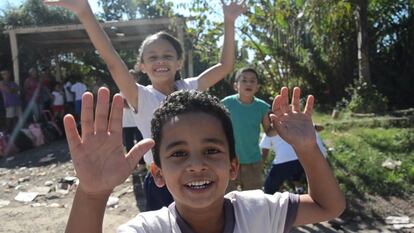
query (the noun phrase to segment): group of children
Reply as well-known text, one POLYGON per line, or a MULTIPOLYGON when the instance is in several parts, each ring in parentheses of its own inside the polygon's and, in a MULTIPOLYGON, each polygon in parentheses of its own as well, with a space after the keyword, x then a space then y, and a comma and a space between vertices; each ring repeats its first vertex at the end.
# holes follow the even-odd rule
POLYGON ((111 109, 108 88, 99 88, 94 114, 92 93, 87 93, 82 96, 81 117, 82 136, 78 133, 74 119, 70 114, 64 117, 64 125, 71 154, 80 183, 76 192, 66 232, 101 232, 106 203, 113 189, 128 177, 142 156, 147 164, 151 164, 150 175, 145 178, 145 193, 150 211, 141 213, 135 218, 120 227, 118 232, 285 232, 293 226, 322 221, 338 216, 344 209, 345 201, 334 176, 316 143, 316 139, 311 118, 314 97, 308 97, 305 110, 301 113, 299 104, 300 88, 293 89, 292 106, 289 105, 287 88, 282 88, 270 109, 268 104, 254 97, 259 87, 259 76, 254 69, 239 70, 234 84, 238 94, 226 98, 221 101, 203 92, 232 72, 235 61, 234 54, 235 19, 247 9, 243 3, 232 2, 228 4, 223 3, 224 21, 224 42, 220 62, 193 78, 174 80, 183 63, 184 51, 179 41, 168 33, 162 32, 149 36, 140 47, 136 67, 148 76, 152 85, 144 86, 137 84, 124 63, 95 19, 87 0, 61 0, 44 2, 49 5, 65 7, 76 14, 84 26, 92 42, 107 65, 111 75, 133 112, 134 120, 144 139, 139 142, 125 155, 122 143, 122 113, 124 105, 121 95, 114 95, 111 109), (260 150, 257 144, 260 133, 260 124, 268 136, 278 135, 293 147, 308 177, 308 194, 300 195, 285 193, 266 194, 260 190, 262 183, 261 175, 260 150), (257 189, 252 191, 235 191, 238 184, 243 189, 257 189))

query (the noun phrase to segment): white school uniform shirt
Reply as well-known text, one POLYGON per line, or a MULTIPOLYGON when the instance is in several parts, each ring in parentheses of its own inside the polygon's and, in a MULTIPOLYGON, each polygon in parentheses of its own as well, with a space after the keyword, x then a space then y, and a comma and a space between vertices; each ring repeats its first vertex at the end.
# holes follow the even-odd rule
POLYGON ((63 87, 64 87, 65 97, 67 102, 72 102, 74 101, 74 97, 72 93, 68 90, 72 90, 71 89, 72 84, 70 82, 66 82, 63 87))
MULTIPOLYGON (((278 135, 277 136, 269 137, 265 135, 264 135, 261 140, 260 145, 259 143, 260 148, 268 149, 272 149, 275 153, 275 157, 272 163, 273 164, 280 164, 285 163, 291 161, 298 160, 297 156, 294 150, 290 144, 289 144, 278 135)), ((324 156, 326 157, 327 153, 325 148, 319 135, 315 130, 316 137, 319 148, 324 156)))
MULTIPOLYGON (((133 112, 133 116, 137 127, 141 131, 143 138, 151 138, 151 121, 153 117, 153 114, 155 111, 161 104, 167 96, 152 87, 152 85, 147 86, 143 86, 137 83, 138 93, 138 106, 137 113, 133 112)), ((188 78, 184 79, 175 81, 175 86, 177 90, 194 90, 198 88, 198 78, 188 78)), ((144 156, 144 160, 148 166, 151 164, 153 160, 152 153, 150 149, 144 156)))
POLYGON ((80 82, 76 82, 76 83, 72 85, 71 89, 72 93, 73 91, 75 95, 75 100, 77 101, 82 99, 82 95, 86 92, 87 88, 86 85, 80 82))
POLYGON ((61 92, 55 91, 53 91, 52 94, 54 98, 53 99, 53 104, 51 105, 56 106, 60 106, 64 105, 64 98, 61 92))
MULTIPOLYGON (((289 199, 293 196, 296 200, 298 205, 299 196, 288 192, 280 193, 278 192, 273 195, 264 194, 262 190, 252 190, 248 191, 234 191, 224 195, 233 203, 235 223, 233 233, 278 233, 289 232, 291 226, 285 229, 286 218, 288 213, 289 199)), ((157 232, 170 233, 183 233, 176 220, 177 213, 175 208, 171 208, 163 207, 162 209, 155 211, 142 212, 126 223, 120 226, 117 230, 118 233, 153 233, 157 232)), ((296 217, 297 207, 294 211, 291 224, 296 217)))

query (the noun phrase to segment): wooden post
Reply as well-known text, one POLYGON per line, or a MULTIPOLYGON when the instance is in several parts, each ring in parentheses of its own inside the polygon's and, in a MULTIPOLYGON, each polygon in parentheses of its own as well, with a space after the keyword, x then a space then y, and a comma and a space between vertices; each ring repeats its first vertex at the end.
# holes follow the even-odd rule
MULTIPOLYGON (((182 19, 181 18, 177 18, 176 23, 177 36, 179 41, 180 41, 184 48, 185 50, 186 48, 185 44, 184 29, 184 24, 182 19)), ((183 77, 185 78, 190 76, 187 75, 189 75, 188 71, 185 66, 184 68, 183 77)), ((186 54, 186 51, 185 52, 186 54)))
POLYGON ((189 49, 188 54, 188 77, 194 77, 193 61, 193 50, 191 49, 189 49))
POLYGON ((63 81, 62 77, 60 64, 59 55, 56 50, 55 56, 54 54, 55 64, 56 64, 55 69, 56 81, 62 82, 63 81))
POLYGON ((9 36, 10 34, 10 40, 12 56, 13 67, 14 79, 16 83, 20 86, 21 86, 20 82, 19 65, 19 61, 18 54, 19 56, 17 37, 16 38, 16 33, 14 30, 10 30, 9 36))

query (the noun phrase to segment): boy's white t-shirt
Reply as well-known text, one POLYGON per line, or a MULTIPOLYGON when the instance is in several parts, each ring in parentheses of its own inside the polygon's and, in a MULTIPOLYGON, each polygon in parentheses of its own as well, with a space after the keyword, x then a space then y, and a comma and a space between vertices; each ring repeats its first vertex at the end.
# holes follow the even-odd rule
MULTIPOLYGON (((260 145, 259 143, 260 148, 268 149, 272 149, 275 153, 275 157, 272 163, 273 164, 280 164, 285 163, 291 161, 298 160, 297 156, 292 146, 284 140, 278 135, 271 137, 264 135, 261 140, 260 145)), ((317 143, 322 154, 326 157, 327 153, 326 150, 318 133, 315 131, 317 142, 317 143)))
POLYGON ((64 105, 64 98, 61 92, 55 91, 54 90, 51 94, 53 95, 53 104, 51 105, 56 106, 60 106, 64 105))
MULTIPOLYGON (((157 90, 150 85, 148 86, 143 86, 137 83, 138 93, 138 108, 136 113, 133 113, 133 115, 136 125, 142 134, 143 138, 151 138, 151 121, 153 117, 153 114, 155 111, 161 104, 167 96, 157 90)), ((188 78, 184 79, 175 81, 175 85, 177 90, 194 90, 198 88, 198 78, 188 78)), ((151 164, 153 160, 152 154, 150 149, 144 156, 144 160, 147 165, 151 164)))
MULTIPOLYGON (((286 192, 282 193, 277 192, 273 195, 264 194, 262 190, 253 190, 249 191, 233 191, 224 196, 231 201, 234 209, 234 221, 235 223, 233 233, 245 233, 249 232, 254 233, 264 233, 289 232, 297 212, 298 199, 298 195, 286 192), (286 227, 285 224, 287 219, 289 204, 289 200, 292 196, 296 199, 296 207, 291 214, 291 222, 286 227)), ((143 212, 139 214, 134 218, 119 227, 117 233, 138 233, 167 232, 182 233, 177 221, 177 213, 175 208, 171 208, 163 207, 162 209, 155 211, 143 212)))
POLYGON ((75 100, 77 101, 82 99, 82 95, 86 92, 87 88, 86 85, 80 82, 77 82, 71 86, 71 91, 74 92, 75 96, 75 100))

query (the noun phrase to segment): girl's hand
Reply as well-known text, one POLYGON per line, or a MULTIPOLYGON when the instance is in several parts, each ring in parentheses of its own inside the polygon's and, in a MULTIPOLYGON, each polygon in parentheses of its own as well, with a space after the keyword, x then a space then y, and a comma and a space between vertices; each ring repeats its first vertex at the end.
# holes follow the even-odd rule
POLYGON ((64 125, 70 152, 77 175, 80 181, 80 186, 85 193, 91 195, 97 195, 111 192, 118 185, 125 181, 137 164, 139 160, 154 144, 152 140, 143 140, 133 147, 127 155, 124 154, 124 148, 122 142, 122 123, 123 101, 122 97, 118 94, 113 97, 112 107, 108 121, 109 103, 109 90, 106 88, 99 88, 97 102, 94 120, 93 105, 93 95, 90 93, 85 93, 82 98, 81 122, 82 136, 79 135, 74 118, 70 115, 66 115, 64 119, 64 125))
POLYGON ((230 21, 235 21, 240 15, 246 12, 247 8, 245 4, 245 0, 242 0, 239 5, 236 1, 231 0, 230 4, 227 5, 224 1, 225 0, 221 0, 221 2, 223 6, 223 11, 225 19, 232 20, 230 21))
POLYGON ((300 88, 296 87, 293 89, 292 103, 289 107, 288 98, 288 88, 284 86, 274 100, 272 107, 272 114, 270 115, 273 125, 276 129, 279 135, 296 150, 305 150, 317 144, 316 143, 315 131, 311 117, 313 108, 314 98, 313 96, 308 96, 305 108, 303 112, 300 111, 300 88))
POLYGON ((50 6, 57 6, 65 8, 77 14, 78 12, 79 14, 82 10, 90 8, 88 1, 89 0, 43 0, 43 4, 50 6))

